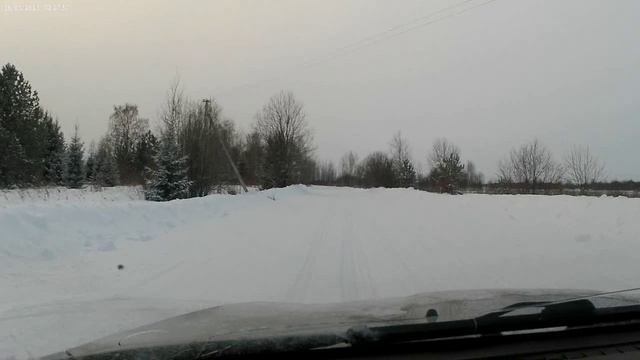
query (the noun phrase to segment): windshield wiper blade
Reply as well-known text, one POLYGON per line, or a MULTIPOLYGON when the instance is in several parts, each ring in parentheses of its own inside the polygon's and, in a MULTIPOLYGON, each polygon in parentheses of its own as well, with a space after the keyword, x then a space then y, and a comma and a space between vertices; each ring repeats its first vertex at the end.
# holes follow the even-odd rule
POLYGON ((513 310, 522 308, 543 307, 549 305, 573 302, 579 300, 587 300, 594 299, 610 295, 616 295, 638 291, 640 291, 640 287, 633 287, 635 288, 616 289, 618 290, 607 291, 584 295, 567 298, 563 298, 558 300, 529 301, 525 301, 512 304, 502 308, 501 310, 505 312, 508 310, 513 310))
POLYGON ((515 307, 510 307, 471 319, 440 322, 428 322, 416 324, 389 325, 375 326, 360 326, 349 329, 347 333, 347 341, 353 345, 376 343, 389 343, 422 340, 430 340, 459 337, 472 336, 500 335, 504 332, 566 327, 588 326, 602 324, 626 322, 634 320, 640 321, 640 305, 616 306, 612 307, 598 308, 586 298, 558 303, 550 303, 546 305, 536 304, 532 307, 539 307, 541 311, 531 314, 511 314, 514 310, 529 306, 515 307))

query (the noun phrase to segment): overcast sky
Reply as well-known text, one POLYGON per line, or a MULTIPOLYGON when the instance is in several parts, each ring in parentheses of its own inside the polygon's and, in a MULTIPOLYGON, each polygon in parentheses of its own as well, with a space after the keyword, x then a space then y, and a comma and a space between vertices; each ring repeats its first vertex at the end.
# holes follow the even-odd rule
POLYGON ((496 163, 513 147, 537 137, 560 158, 572 144, 586 144, 606 163, 608 179, 640 178, 640 0, 498 0, 483 5, 487 0, 416 1, 412 0, 247 0, 174 1, 0 0, 0 63, 13 62, 40 93, 41 103, 58 117, 68 135, 76 122, 87 142, 104 134, 113 104, 137 103, 143 116, 155 121, 171 81, 178 75, 188 96, 194 99, 214 97, 242 130, 250 129, 255 114, 269 97, 282 89, 291 90, 303 104, 316 141, 318 159, 338 160, 349 149, 362 155, 375 150, 387 150, 392 134, 400 130, 410 142, 414 159, 423 167, 433 139, 444 136, 460 146, 464 160, 471 159, 491 179, 495 174, 496 163))

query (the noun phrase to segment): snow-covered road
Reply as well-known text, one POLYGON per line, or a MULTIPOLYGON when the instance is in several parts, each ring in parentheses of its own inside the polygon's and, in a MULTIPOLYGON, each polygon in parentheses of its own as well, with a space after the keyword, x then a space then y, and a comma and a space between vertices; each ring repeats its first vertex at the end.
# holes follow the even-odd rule
POLYGON ((137 200, 97 201, 84 199, 0 204, 0 359, 41 355, 125 329, 184 312, 218 304, 254 301, 335 302, 408 295, 426 291, 489 288, 587 288, 601 290, 638 286, 637 274, 640 270, 640 200, 623 198, 464 195, 448 196, 403 189, 374 189, 368 190, 298 186, 238 196, 217 196, 164 203, 151 203, 137 200))

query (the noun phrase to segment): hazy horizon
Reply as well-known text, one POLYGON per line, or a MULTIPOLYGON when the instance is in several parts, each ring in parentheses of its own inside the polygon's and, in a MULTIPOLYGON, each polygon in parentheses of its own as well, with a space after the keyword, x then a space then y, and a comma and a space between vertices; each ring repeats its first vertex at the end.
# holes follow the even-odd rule
POLYGON ((361 158, 372 151, 386 150, 393 134, 400 130, 409 141, 414 159, 424 171, 427 155, 435 138, 446 137, 461 148, 463 160, 472 160, 488 179, 494 178, 496 165, 512 148, 538 137, 559 159, 574 145, 587 145, 606 165, 607 179, 640 179, 640 123, 637 119, 640 108, 640 47, 638 43, 640 2, 595 0, 449 1, 290 0, 258 1, 223 0, 161 3, 154 1, 0 1, 0 64, 13 63, 39 93, 41 104, 59 119, 68 138, 76 122, 86 144, 104 135, 114 104, 134 103, 154 125, 170 85, 178 76, 187 96, 195 100, 214 97, 223 108, 224 116, 234 120, 240 130, 249 130, 256 114, 271 95, 289 89, 305 106, 307 118, 314 133, 317 159, 337 162, 346 151, 355 150, 361 158))

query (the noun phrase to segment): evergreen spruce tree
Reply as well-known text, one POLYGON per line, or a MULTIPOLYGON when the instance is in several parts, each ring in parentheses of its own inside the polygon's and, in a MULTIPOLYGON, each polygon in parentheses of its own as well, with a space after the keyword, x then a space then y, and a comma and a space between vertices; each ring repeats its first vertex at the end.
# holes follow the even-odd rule
POLYGON ((17 185, 33 185, 39 183, 43 175, 43 159, 45 143, 41 121, 44 114, 39 105, 39 99, 36 91, 33 91, 29 83, 14 65, 6 64, 0 72, 0 125, 3 129, 1 135, 6 142, 0 142, 1 146, 10 148, 12 153, 2 153, 1 157, 10 159, 1 165, 4 169, 0 171, 0 184, 17 185))
POLYGON ((136 172, 137 181, 144 183, 145 173, 148 168, 154 168, 154 157, 157 152, 158 145, 158 141, 151 131, 148 131, 142 135, 135 145, 135 149, 133 163, 134 168, 136 172))
POLYGON ((395 163, 395 169, 397 181, 397 186, 404 187, 410 187, 414 185, 416 181, 416 172, 414 167, 410 159, 405 158, 395 163))
POLYGON ((406 139, 402 137, 401 133, 397 132, 394 136, 390 144, 391 150, 391 159, 393 162, 393 168, 395 175, 395 186, 404 187, 409 187, 414 185, 416 178, 416 173, 412 162, 410 158, 410 152, 408 143, 406 139))
POLYGON ((187 157, 181 155, 175 138, 175 131, 165 130, 161 138, 160 145, 158 152, 154 158, 155 162, 155 169, 150 170, 150 177, 147 183, 145 196, 148 200, 157 201, 167 201, 187 197, 189 193, 190 182, 187 176, 187 157))
POLYGON ((83 185, 85 177, 84 178, 83 144, 78 134, 78 127, 76 124, 74 135, 72 138, 67 151, 65 169, 65 182, 67 187, 72 188, 79 188, 83 185))
POLYGON ((22 175, 20 171, 26 162, 26 157, 22 146, 14 133, 9 132, 0 125, 0 187, 10 187, 19 185, 22 175))
POLYGON ((88 155, 87 160, 85 163, 85 178, 88 183, 95 184, 96 157, 96 153, 95 142, 92 141, 89 147, 88 155))
POLYGON ((64 163, 65 149, 64 136, 57 121, 55 121, 50 115, 46 114, 45 115, 42 122, 46 138, 46 147, 44 161, 44 179, 47 184, 58 185, 62 185, 64 182, 64 163))
POLYGON ((460 157, 457 152, 452 152, 449 156, 442 159, 436 163, 430 174, 430 181, 438 188, 440 192, 448 192, 453 193, 459 186, 463 179, 464 171, 464 166, 460 161, 460 157))
POLYGON ((110 187, 118 185, 120 183, 119 178, 118 166, 110 143, 107 138, 103 138, 99 144, 95 160, 95 166, 93 171, 94 183, 96 185, 104 187, 110 187))

